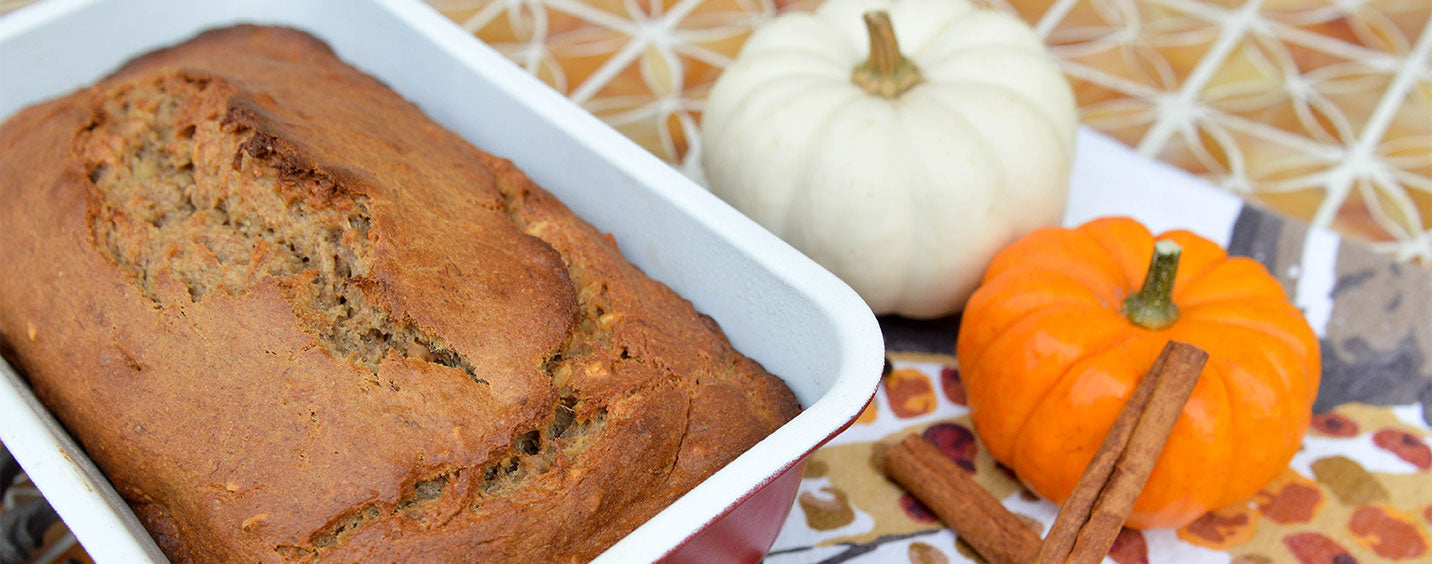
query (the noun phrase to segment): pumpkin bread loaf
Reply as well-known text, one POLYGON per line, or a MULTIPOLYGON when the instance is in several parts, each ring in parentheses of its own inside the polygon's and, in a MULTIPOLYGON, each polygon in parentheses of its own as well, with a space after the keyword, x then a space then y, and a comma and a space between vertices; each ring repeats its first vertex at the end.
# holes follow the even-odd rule
POLYGON ((320 41, 292 29, 243 26, 204 33, 185 44, 141 57, 91 88, 18 112, 0 130, 0 348, 104 471, 167 554, 177 561, 569 560, 591 558, 797 413, 795 398, 781 382, 732 348, 713 320, 621 258, 613 239, 594 230, 507 162, 471 147, 374 79, 342 63, 320 41))

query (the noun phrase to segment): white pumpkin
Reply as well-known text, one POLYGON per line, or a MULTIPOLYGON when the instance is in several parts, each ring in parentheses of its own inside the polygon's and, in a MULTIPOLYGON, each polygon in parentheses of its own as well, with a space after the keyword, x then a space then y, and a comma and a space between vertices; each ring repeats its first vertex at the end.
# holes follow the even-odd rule
POLYGON ((829 0, 813 13, 786 13, 758 29, 712 88, 703 116, 703 165, 712 191, 848 282, 876 312, 928 318, 960 310, 996 251, 1031 230, 1059 222, 1066 204, 1068 174, 1074 152, 1077 117, 1071 89, 1039 40, 1024 23, 1003 13, 973 7, 964 0, 829 0))

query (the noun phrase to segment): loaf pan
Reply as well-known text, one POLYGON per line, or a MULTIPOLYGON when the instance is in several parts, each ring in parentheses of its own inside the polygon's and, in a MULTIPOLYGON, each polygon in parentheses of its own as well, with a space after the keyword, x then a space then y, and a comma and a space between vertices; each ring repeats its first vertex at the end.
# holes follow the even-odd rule
MULTIPOLYGON (((487 151, 510 159, 587 221, 613 234, 628 258, 654 278, 669 285, 720 323, 736 347, 788 382, 805 411, 604 552, 599 562, 756 560, 769 547, 792 504, 805 456, 849 424, 873 395, 882 368, 882 339, 873 315, 853 291, 823 269, 425 5, 413 0, 251 0, 243 2, 48 0, 0 18, 0 120, 26 106, 93 83, 136 55, 182 41, 203 30, 242 22, 290 26, 308 31, 327 42, 343 60, 382 80, 442 124, 487 151)), ((10 366, 0 363, 0 437, 91 555, 101 563, 165 560, 125 503, 10 366)))

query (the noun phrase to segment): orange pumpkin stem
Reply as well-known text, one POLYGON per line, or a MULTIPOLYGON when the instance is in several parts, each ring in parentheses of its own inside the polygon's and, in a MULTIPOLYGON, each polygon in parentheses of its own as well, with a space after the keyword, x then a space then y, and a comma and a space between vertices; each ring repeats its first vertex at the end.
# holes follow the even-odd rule
POLYGON ((1162 329, 1174 324, 1179 319, 1179 310, 1171 297, 1182 248, 1174 241, 1162 240, 1155 243, 1153 257, 1142 287, 1139 292, 1129 296, 1123 303, 1123 313, 1129 321, 1140 327, 1151 330, 1162 329))
POLYGON ((864 14, 864 21, 869 35, 870 45, 870 53, 868 59, 854 68, 852 75, 852 81, 871 94, 893 99, 920 83, 923 79, 917 67, 901 53, 888 11, 872 11, 864 14))

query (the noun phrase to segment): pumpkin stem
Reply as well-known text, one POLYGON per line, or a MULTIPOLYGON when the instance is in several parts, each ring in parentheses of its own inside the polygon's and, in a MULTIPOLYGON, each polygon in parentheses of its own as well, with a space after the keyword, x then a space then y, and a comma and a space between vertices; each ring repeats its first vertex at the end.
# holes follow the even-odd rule
POLYGON ((1179 317, 1179 311, 1177 305, 1173 303, 1171 297, 1182 248, 1174 241, 1162 240, 1155 243, 1153 257, 1141 290, 1127 298, 1123 303, 1123 313, 1132 323, 1146 329, 1155 330, 1162 329, 1175 323, 1179 317))
POLYGON ((900 52, 899 47, 888 12, 882 10, 867 12, 863 15, 870 42, 870 53, 868 59, 855 67, 852 74, 852 81, 870 93, 888 98, 896 98, 923 80, 918 68, 900 52))

